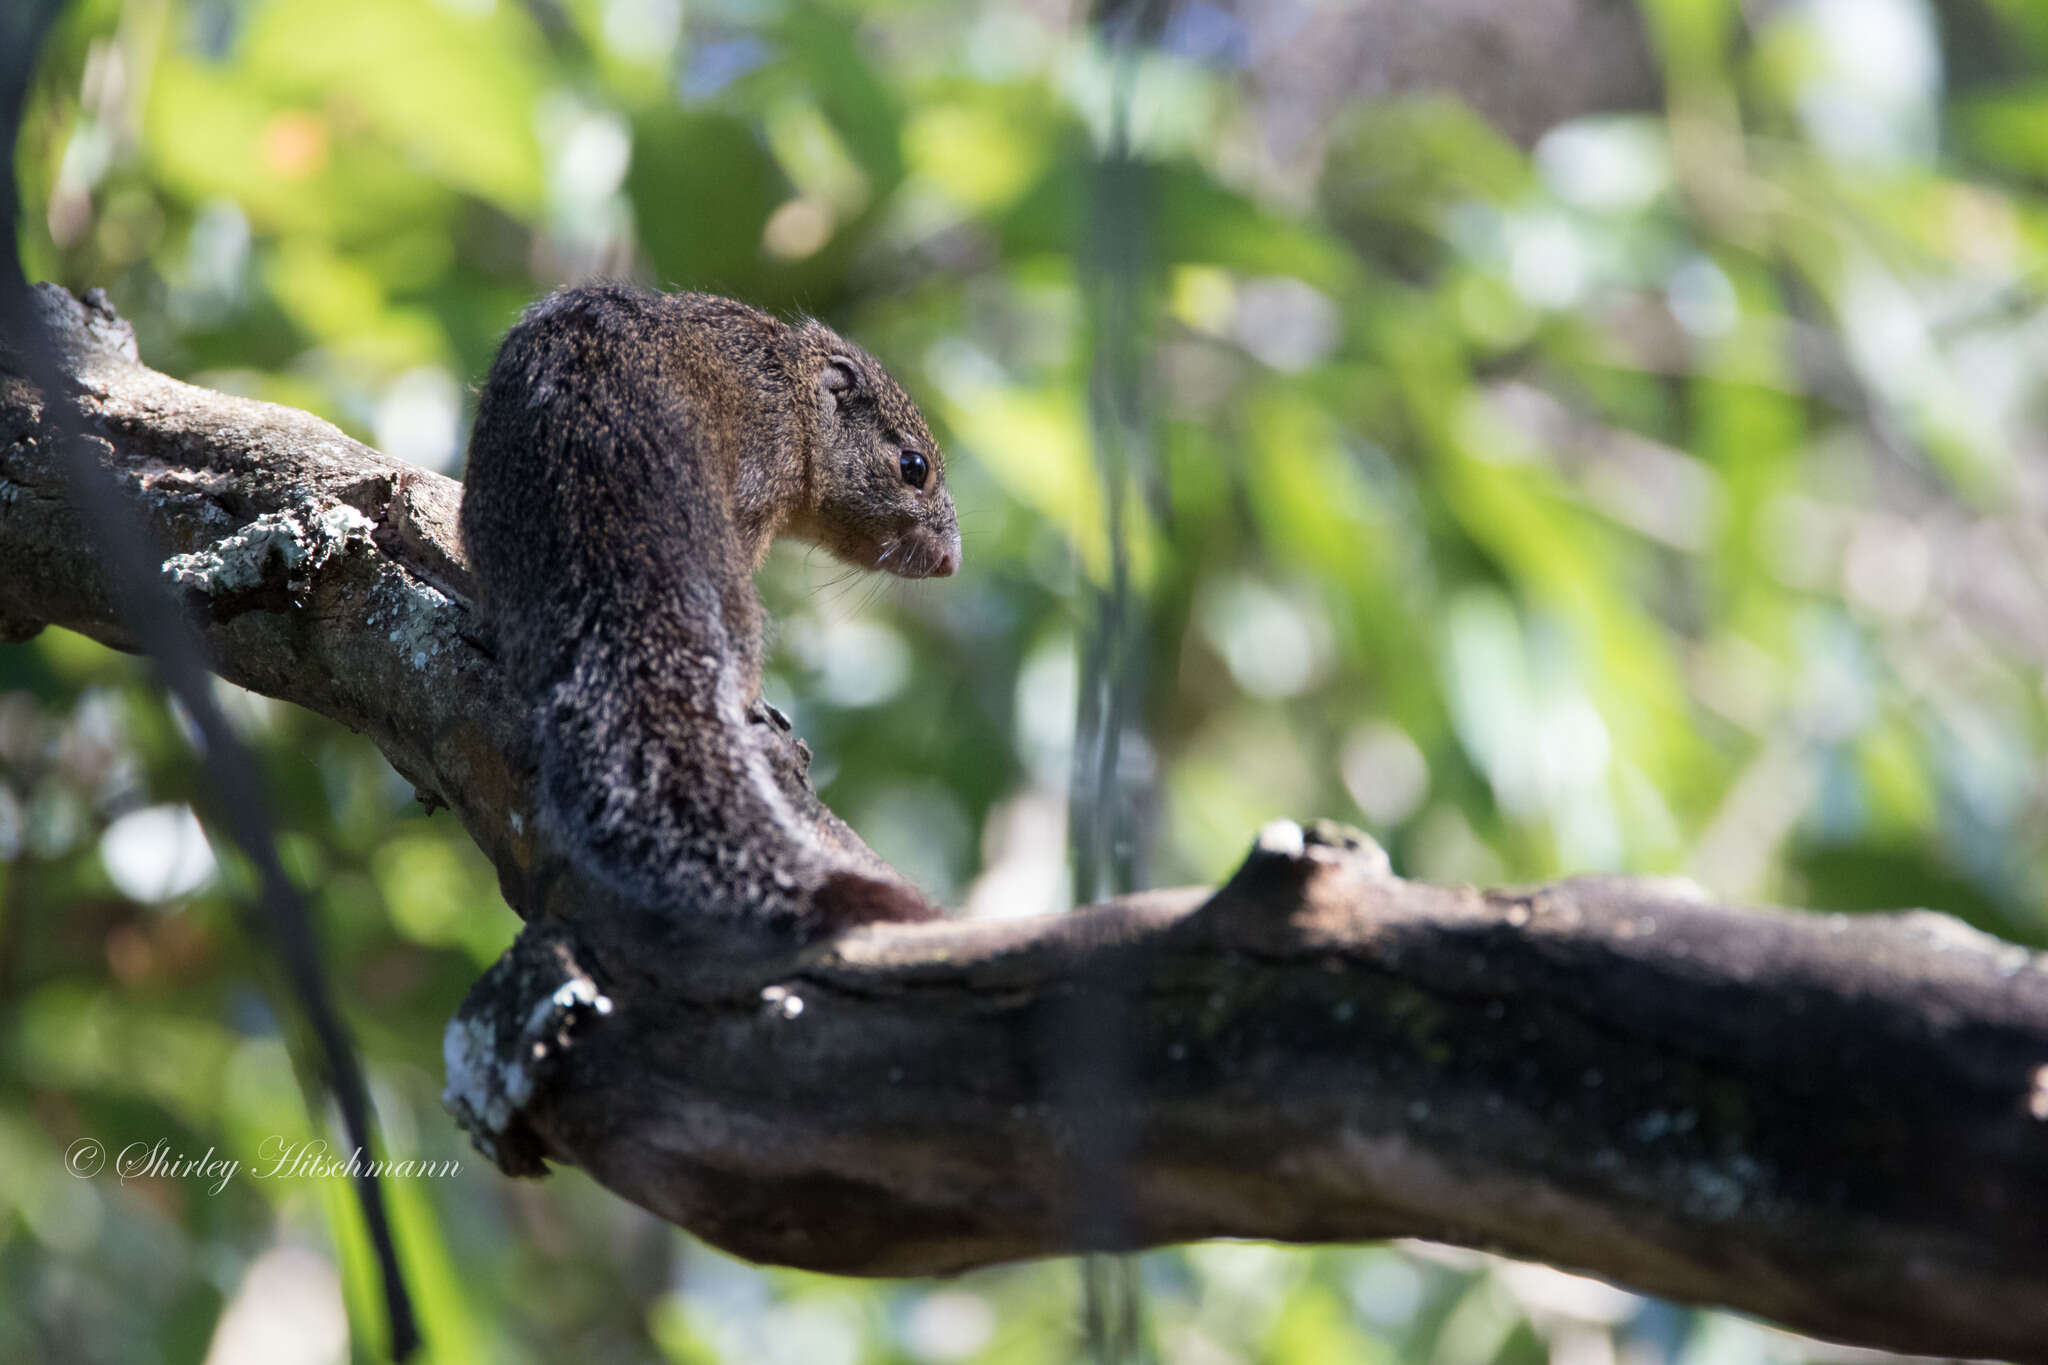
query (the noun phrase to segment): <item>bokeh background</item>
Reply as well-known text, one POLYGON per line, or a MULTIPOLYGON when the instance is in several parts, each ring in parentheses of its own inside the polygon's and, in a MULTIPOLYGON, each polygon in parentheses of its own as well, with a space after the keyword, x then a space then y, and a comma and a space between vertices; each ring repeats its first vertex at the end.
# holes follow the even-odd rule
MULTIPOLYGON (((1447 94, 1389 94, 1375 35, 1401 6, 1182 1, 1111 42, 1070 4, 887 0, 83 0, 58 23, 19 144, 28 275, 108 289, 153 365, 196 382, 310 408, 399 457, 458 473, 476 382, 515 311, 549 286, 602 273, 818 314, 867 343, 921 399, 947 447, 968 548, 965 573, 938 585, 846 578, 820 555, 779 550, 763 579, 775 626, 768 691, 816 746, 822 794, 899 867, 967 914, 1035 914, 1068 905, 1068 771, 1098 594, 1113 561, 1100 448, 1120 445, 1136 644, 1116 667, 1138 704, 1122 756, 1138 875, 1157 885, 1222 877, 1268 818, 1332 814, 1374 831, 1406 875, 1479 884, 1604 869, 1688 874, 1721 896, 1844 910, 1930 904, 2020 942, 2048 942, 2048 465, 2042 437, 2048 187, 2048 10, 2027 0, 1643 0, 1644 81, 1585 51, 1554 82, 1609 80, 1622 111, 1546 122, 1447 94)), ((138 663, 59 630, 0 652, 0 1360, 324 1362, 368 1355, 374 1284, 346 1189, 332 1181, 69 1178, 61 1154, 80 1135, 252 1158, 268 1136, 322 1137, 281 1038, 274 974, 237 919, 248 871, 207 843, 181 724, 138 663)), ((936 1283, 868 1284, 752 1268, 717 1255, 568 1173, 508 1183, 471 1154, 438 1103, 441 1026, 517 927, 480 855, 358 739, 313 715, 222 687, 265 766, 287 863, 309 894, 394 1154, 465 1160, 459 1177, 387 1186, 436 1361, 1055 1362, 1083 1356, 1074 1267, 1037 1263, 936 1283)), ((1845 1353, 1538 1268, 1432 1249, 1215 1246, 1144 1256, 1149 1347, 1161 1361, 1729 1364, 1845 1353)))

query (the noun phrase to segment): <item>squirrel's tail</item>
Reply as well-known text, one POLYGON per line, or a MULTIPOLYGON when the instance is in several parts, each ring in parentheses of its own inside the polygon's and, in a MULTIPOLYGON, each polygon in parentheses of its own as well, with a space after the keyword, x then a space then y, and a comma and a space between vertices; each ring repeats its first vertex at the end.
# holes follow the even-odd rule
POLYGON ((743 713, 728 717, 726 662, 712 653, 665 660, 658 678, 649 676, 645 656, 602 626, 582 640, 570 672, 546 692, 536 707, 541 802, 548 831, 584 872, 637 903, 792 921, 803 917, 807 894, 825 881, 832 861, 802 829, 753 743, 743 713))

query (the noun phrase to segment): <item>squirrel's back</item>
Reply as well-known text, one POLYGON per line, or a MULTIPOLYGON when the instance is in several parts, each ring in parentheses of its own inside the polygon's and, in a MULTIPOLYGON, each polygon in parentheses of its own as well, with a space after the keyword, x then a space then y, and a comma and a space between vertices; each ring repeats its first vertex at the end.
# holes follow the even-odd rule
MULTIPOLYGON (((506 337, 483 390, 466 473, 462 529, 482 600, 515 688, 534 704, 543 820, 583 869, 639 901, 699 898, 774 910, 814 876, 807 849, 755 839, 754 831, 790 824, 771 776, 750 745, 736 744, 757 679, 755 609, 729 514, 732 471, 741 422, 739 384, 713 356, 689 354, 710 344, 672 299, 618 286, 593 286, 554 295, 531 308, 506 337)), ((766 320, 747 309, 716 320, 727 323, 766 320)))
POLYGON ((583 870, 640 903, 793 918, 815 912, 821 888, 859 883, 859 918, 922 918, 931 908, 907 886, 871 877, 879 869, 824 843, 793 805, 749 727, 759 688, 759 613, 751 579, 754 556, 735 511, 738 483, 796 459, 801 395, 792 393, 782 349, 790 330, 766 314, 729 300, 601 285, 560 292, 531 307, 505 338, 482 391, 468 459, 461 526, 480 601, 515 689, 533 706, 542 823, 583 870))
MULTIPOLYGON (((558 292, 531 307, 504 339, 484 386, 470 448, 460 522, 487 614, 496 622, 517 685, 526 693, 555 680, 596 617, 678 614, 680 626, 723 624, 727 598, 752 599, 734 566, 731 490, 733 466, 743 440, 740 383, 709 351, 719 334, 697 330, 683 305, 695 296, 667 297, 614 284, 558 292), (715 593, 721 609, 707 614, 675 598, 715 593)), ((732 321, 768 332, 773 320, 723 300, 732 321)))

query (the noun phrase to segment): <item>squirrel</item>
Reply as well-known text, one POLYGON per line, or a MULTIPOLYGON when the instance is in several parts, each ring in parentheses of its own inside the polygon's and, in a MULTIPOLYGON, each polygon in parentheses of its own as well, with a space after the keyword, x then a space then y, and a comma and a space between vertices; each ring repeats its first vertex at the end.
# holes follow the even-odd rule
POLYGON ((609 283, 562 290, 532 305, 504 338, 482 389, 469 449, 459 526, 483 610, 516 693, 533 708, 542 828, 583 872, 638 905, 751 915, 812 931, 877 920, 920 920, 941 913, 811 798, 802 810, 749 725, 760 712, 762 616, 752 578, 779 533, 816 543, 850 565, 911 578, 950 576, 962 562, 960 534, 939 451, 918 408, 872 357, 815 319, 788 324, 743 303, 703 293, 662 294, 609 283))

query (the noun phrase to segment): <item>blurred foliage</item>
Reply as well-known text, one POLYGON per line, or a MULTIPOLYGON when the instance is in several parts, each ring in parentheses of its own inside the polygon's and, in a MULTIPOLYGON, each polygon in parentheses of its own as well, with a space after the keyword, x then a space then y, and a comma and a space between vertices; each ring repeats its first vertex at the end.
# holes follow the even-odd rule
MULTIPOLYGON (((2048 22, 2028 0, 1952 4, 1946 31, 1917 0, 1799 0, 1751 23, 1728 0, 1644 0, 1671 88, 1666 110, 1570 123, 1525 153, 1449 98, 1328 108, 1311 138, 1279 139, 1251 64, 1286 43, 1259 7, 1184 6, 1130 86, 1147 368, 1133 563, 1148 610, 1149 880, 1216 879, 1269 817, 1331 813, 1373 829, 1407 874, 1475 883, 1608 868, 1690 874, 1721 895, 1848 909, 1930 903, 2024 942, 2048 937, 2048 547, 2039 261, 2048 228, 2048 22)), ((942 585, 848 579, 817 555, 779 551, 763 580, 776 628, 768 689, 814 743, 824 795, 906 872, 973 913, 1032 913, 1065 904, 1063 822, 1086 584, 1105 573, 1104 499, 1091 450, 1082 228, 1115 68, 1084 30, 1037 6, 646 0, 84 0, 58 26, 21 143, 28 274, 110 291, 154 365, 197 382, 311 408, 400 456, 455 471, 474 384, 519 306, 554 283, 601 273, 720 291, 829 318, 888 360, 947 439, 968 569, 942 585)), ((0 655, 0 1359, 146 1361, 334 1359, 374 1331, 360 1233, 338 1181, 252 1178, 266 1143, 317 1138, 237 910, 249 878, 196 830, 182 729, 137 664, 55 630, 0 655), (241 1159, 239 1179, 66 1177, 65 1149, 81 1136, 241 1159)), ((738 1266, 565 1174, 515 1186, 474 1159, 437 1105, 441 1024, 516 927, 479 855, 355 737, 290 707, 229 695, 265 761, 288 863, 314 901, 394 1154, 464 1160, 460 1177, 391 1183, 405 1256, 435 1360, 1059 1361, 1077 1351, 1072 1272, 1026 1265, 934 1285, 867 1285, 738 1266)), ((1145 1258, 1156 1349, 1170 1361, 1796 1360, 1818 1348, 1536 1269, 1432 1252, 1212 1246, 1145 1258)))

